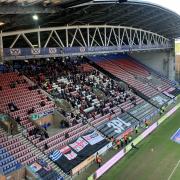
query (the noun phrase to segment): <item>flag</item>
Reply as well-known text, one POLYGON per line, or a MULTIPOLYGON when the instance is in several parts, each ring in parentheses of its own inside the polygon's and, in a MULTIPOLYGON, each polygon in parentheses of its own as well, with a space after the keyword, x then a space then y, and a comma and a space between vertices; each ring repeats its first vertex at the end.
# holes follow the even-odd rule
POLYGON ((51 160, 52 158, 52 161, 56 161, 61 158, 62 154, 59 150, 57 150, 53 151, 49 156, 51 160))
POLYGON ((98 143, 104 139, 103 137, 96 132, 95 131, 91 133, 82 137, 91 145, 97 144, 98 143))
POLYGON ((77 156, 77 154, 68 146, 66 146, 59 151, 69 160, 75 159, 77 156))
POLYGON ((71 147, 75 150, 77 151, 75 152, 78 152, 85 148, 88 144, 83 138, 79 137, 74 143, 68 145, 71 147))

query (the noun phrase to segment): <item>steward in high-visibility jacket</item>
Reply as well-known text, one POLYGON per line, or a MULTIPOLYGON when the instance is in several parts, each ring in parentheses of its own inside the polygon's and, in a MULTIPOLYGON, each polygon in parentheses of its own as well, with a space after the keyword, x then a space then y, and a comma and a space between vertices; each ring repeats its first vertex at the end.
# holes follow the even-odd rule
POLYGON ((97 153, 96 158, 96 162, 99 166, 100 168, 102 161, 102 159, 97 153))

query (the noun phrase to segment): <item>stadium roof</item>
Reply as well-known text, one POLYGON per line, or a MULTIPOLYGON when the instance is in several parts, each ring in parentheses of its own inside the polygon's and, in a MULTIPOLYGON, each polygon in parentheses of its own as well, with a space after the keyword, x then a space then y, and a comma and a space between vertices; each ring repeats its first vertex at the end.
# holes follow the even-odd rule
POLYGON ((63 26, 67 24, 71 25, 94 24, 100 24, 119 25, 139 28, 157 33, 169 38, 175 38, 180 37, 180 16, 174 12, 158 5, 152 4, 153 3, 131 0, 124 3, 119 3, 119 0, 54 0, 0 0, 0 23, 6 23, 1 27, 3 31, 10 31, 23 29, 34 28, 38 26, 43 27, 63 26), (32 18, 32 14, 38 14, 39 20, 35 22, 32 18))

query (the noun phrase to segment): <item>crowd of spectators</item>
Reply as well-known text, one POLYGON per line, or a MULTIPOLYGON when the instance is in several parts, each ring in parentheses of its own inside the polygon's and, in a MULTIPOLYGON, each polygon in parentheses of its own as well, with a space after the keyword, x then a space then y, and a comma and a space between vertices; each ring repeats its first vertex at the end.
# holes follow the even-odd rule
MULTIPOLYGON (((109 113, 114 113, 113 110, 109 110, 116 106, 118 106, 127 101, 133 102, 132 104, 136 105, 136 96, 133 94, 131 89, 126 89, 117 82, 104 75, 98 71, 92 68, 92 71, 87 72, 83 70, 80 61, 69 60, 63 61, 62 59, 57 61, 45 61, 39 62, 37 61, 24 66, 23 71, 27 73, 25 74, 29 77, 39 86, 40 86, 45 90, 50 93, 53 97, 66 100, 76 111, 69 113, 62 109, 61 110, 61 114, 67 119, 61 121, 60 126, 62 128, 66 128, 79 123, 80 122, 84 124, 88 123, 88 119, 92 117, 95 118, 96 114, 100 114, 103 116, 109 113), (96 90, 99 90, 104 96, 103 98, 97 95, 96 90), (107 103, 109 106, 107 107, 107 103)), ((124 112, 124 111, 121 107, 121 111, 124 112)), ((42 106, 45 105, 41 103, 42 106)))

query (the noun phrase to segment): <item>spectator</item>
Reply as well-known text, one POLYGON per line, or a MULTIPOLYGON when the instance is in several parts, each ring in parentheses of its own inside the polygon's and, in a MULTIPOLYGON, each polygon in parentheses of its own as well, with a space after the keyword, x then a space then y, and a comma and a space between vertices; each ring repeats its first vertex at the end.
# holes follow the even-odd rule
POLYGON ((33 133, 35 136, 36 139, 37 137, 37 135, 40 134, 40 130, 39 127, 35 127, 33 131, 33 133))
POLYGON ((66 113, 62 108, 61 111, 62 115, 66 117, 66 113))
POLYGON ((10 134, 13 135, 14 127, 12 123, 10 123, 10 134))
POLYGON ((18 80, 16 80, 16 83, 18 84, 22 83, 18 80))
POLYGON ((39 142, 44 141, 42 140, 46 140, 45 139, 44 135, 41 135, 39 139, 39 142))
POLYGON ((13 112, 19 110, 16 105, 12 102, 7 104, 9 105, 8 106, 11 112, 13 112))
POLYGON ((24 79, 23 78, 22 83, 26 83, 28 82, 24 79))
POLYGON ((22 129, 22 135, 26 137, 27 137, 27 133, 28 133, 27 129, 22 129))
POLYGON ((65 128, 65 121, 63 119, 60 123, 60 128, 65 128))
POLYGON ((44 149, 47 150, 49 148, 46 142, 44 145, 44 149))
POLYGON ((71 112, 71 118, 74 118, 75 116, 73 112, 71 112))
POLYGON ((47 98, 47 101, 51 101, 51 99, 47 96, 46 100, 47 98))
POLYGON ((73 127, 74 125, 78 124, 77 120, 75 119, 73 119, 72 123, 73 127))
POLYGON ((44 107, 46 105, 45 101, 41 101, 40 103, 41 107, 44 107))
POLYGON ((87 118, 83 116, 82 119, 82 124, 84 125, 88 123, 87 118))
POLYGON ((108 117, 109 121, 112 120, 112 116, 113 115, 109 114, 109 119, 108 117))
POLYGON ((49 136, 47 132, 44 132, 44 135, 46 139, 50 137, 49 136))
POLYGON ((28 110, 28 115, 32 114, 32 112, 33 114, 35 110, 33 106, 32 108, 28 110))
POLYGON ((64 123, 66 124, 64 124, 66 128, 69 128, 70 124, 69 126, 69 122, 65 121, 64 123))
POLYGON ((19 125, 21 120, 19 116, 15 119, 15 120, 19 125))
POLYGON ((11 82, 10 85, 11 88, 16 88, 16 82, 11 82))
POLYGON ((41 90, 37 90, 38 94, 42 94, 41 90))
POLYGON ((28 136, 32 136, 33 134, 33 130, 30 130, 28 134, 30 135, 28 136))
POLYGON ((46 122, 43 127, 44 127, 45 131, 47 131, 48 124, 47 126, 46 122))
POLYGON ((111 108, 111 113, 112 115, 115 114, 114 110, 112 109, 111 108))
POLYGON ((124 113, 124 111, 125 110, 121 109, 121 113, 124 113))
POLYGON ((69 138, 69 133, 67 131, 65 134, 65 139, 69 138))

